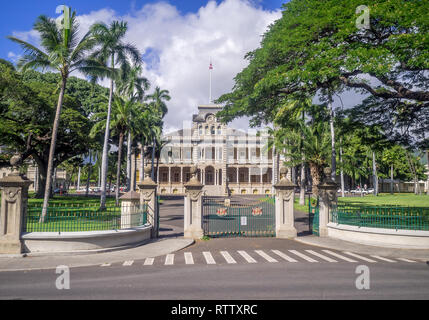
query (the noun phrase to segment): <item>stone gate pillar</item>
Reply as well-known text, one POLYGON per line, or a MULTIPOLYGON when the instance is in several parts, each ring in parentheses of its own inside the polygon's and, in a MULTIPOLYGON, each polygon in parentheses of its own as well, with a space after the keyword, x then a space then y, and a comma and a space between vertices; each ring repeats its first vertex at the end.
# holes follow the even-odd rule
POLYGON ((329 214, 333 204, 336 202, 338 185, 332 180, 331 175, 331 168, 325 168, 324 173, 325 177, 322 183, 318 185, 319 195, 319 237, 328 237, 328 232, 327 225, 329 222, 329 214))
POLYGON ((140 205, 147 205, 148 213, 148 221, 152 226, 152 230, 151 237, 154 238, 158 237, 159 229, 158 221, 159 221, 158 213, 157 206, 158 208, 157 197, 157 185, 151 178, 151 166, 147 166, 144 170, 145 179, 138 185, 140 192, 140 205))
POLYGON ((4 178, 0 179, 0 188, 2 188, 1 195, 0 228, 0 254, 19 254, 23 253, 23 248, 21 238, 24 217, 27 213, 28 189, 33 182, 29 180, 24 176, 18 173, 15 166, 20 162, 20 158, 17 155, 11 158, 11 163, 14 168, 11 174, 4 178))
POLYGON ((197 175, 197 167, 193 166, 190 170, 192 177, 189 182, 185 186, 184 213, 184 238, 199 239, 205 235, 202 228, 202 203, 203 185, 199 181, 197 175))
POLYGON ((274 186, 275 190, 275 208, 276 230, 276 238, 295 238, 297 235, 297 231, 294 225, 294 190, 296 185, 291 182, 287 177, 288 169, 284 167, 280 169, 280 181, 274 186))

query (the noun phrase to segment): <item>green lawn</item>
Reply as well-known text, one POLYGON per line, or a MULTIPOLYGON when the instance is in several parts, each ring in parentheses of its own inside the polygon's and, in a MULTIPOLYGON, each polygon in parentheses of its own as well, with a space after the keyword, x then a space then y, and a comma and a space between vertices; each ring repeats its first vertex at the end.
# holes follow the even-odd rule
POLYGON ((369 195, 362 197, 338 197, 338 204, 350 204, 374 206, 391 205, 401 206, 408 207, 429 207, 429 196, 425 195, 421 195, 407 194, 403 193, 401 194, 393 194, 395 195, 387 194, 381 194, 377 196, 369 195))
MULTIPOLYGON (((420 195, 408 194, 402 193, 404 194, 396 194, 392 195, 388 194, 381 194, 378 196, 369 195, 362 197, 338 197, 338 204, 351 204, 367 206, 376 206, 391 205, 409 207, 425 207, 429 208, 429 196, 425 195, 420 195)), ((303 212, 308 212, 308 197, 305 197, 305 206, 299 205, 299 199, 295 197, 294 209, 303 212)))

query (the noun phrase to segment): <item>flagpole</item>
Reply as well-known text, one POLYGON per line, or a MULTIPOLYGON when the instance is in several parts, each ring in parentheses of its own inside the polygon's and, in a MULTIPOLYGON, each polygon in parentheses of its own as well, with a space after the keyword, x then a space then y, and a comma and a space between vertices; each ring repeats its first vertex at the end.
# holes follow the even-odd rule
POLYGON ((210 65, 209 70, 210 80, 209 97, 209 104, 213 103, 212 102, 212 72, 213 68, 211 58, 210 61, 210 65))

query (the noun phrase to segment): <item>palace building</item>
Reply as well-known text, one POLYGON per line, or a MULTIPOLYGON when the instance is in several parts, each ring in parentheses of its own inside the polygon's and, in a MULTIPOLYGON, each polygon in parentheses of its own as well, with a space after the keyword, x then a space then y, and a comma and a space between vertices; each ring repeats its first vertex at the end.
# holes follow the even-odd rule
MULTIPOLYGON (((158 184, 158 195, 184 195, 185 191, 184 185, 191 179, 190 168, 195 164, 198 168, 198 177, 204 188, 205 194, 211 196, 222 196, 230 194, 265 195, 273 193, 272 185, 277 182, 279 162, 279 156, 273 156, 273 152, 266 149, 269 136, 265 130, 258 133, 254 129, 247 132, 231 128, 219 122, 215 115, 223 108, 218 105, 212 104, 208 105, 199 105, 197 114, 193 115, 191 125, 181 130, 164 135, 162 139, 168 142, 161 152, 161 156, 155 180, 158 184)), ((137 172, 137 178, 141 174, 137 172)))

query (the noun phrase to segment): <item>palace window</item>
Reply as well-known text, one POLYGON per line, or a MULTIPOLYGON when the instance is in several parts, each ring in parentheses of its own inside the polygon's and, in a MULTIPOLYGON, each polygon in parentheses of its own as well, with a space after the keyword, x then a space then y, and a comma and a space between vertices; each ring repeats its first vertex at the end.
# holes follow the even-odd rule
POLYGON ((222 131, 221 126, 218 126, 217 130, 217 134, 220 135, 222 134, 222 131))
POLYGON ((216 134, 215 129, 215 128, 213 125, 211 128, 211 134, 214 135, 216 134))

